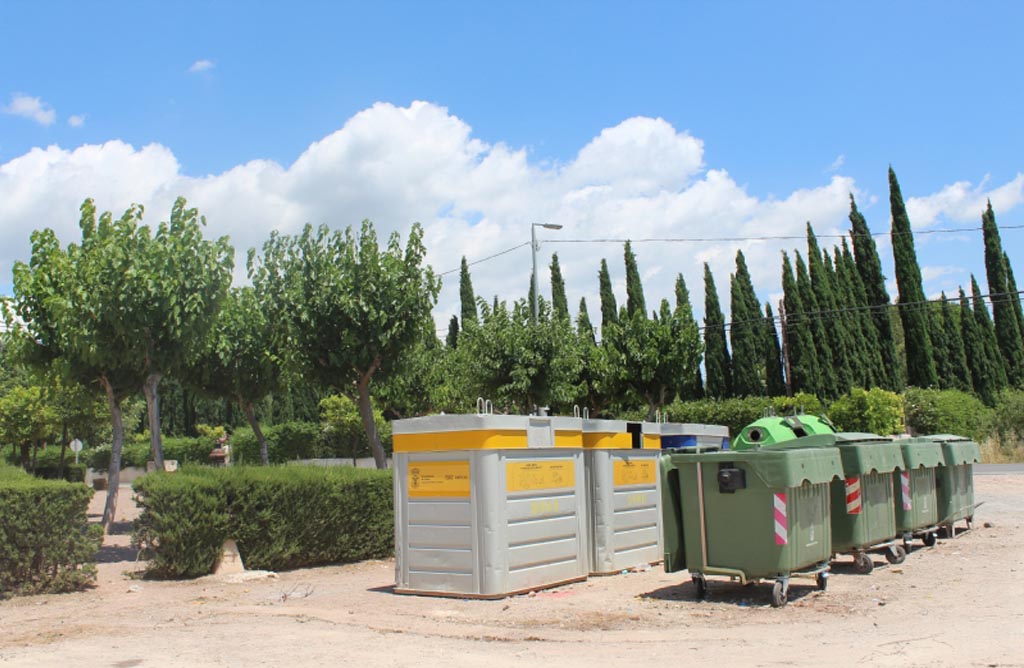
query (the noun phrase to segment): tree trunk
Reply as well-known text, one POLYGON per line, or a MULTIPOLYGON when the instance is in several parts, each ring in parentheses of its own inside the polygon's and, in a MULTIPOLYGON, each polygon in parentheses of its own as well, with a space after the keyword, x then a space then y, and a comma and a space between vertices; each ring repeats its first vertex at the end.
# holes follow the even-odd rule
POLYGON ((31 442, 25 442, 20 445, 21 457, 20 455, 22 469, 27 472, 30 470, 31 464, 31 449, 32 445, 31 442))
POLYGON ((103 532, 107 532, 115 517, 118 493, 124 433, 120 401, 106 377, 101 377, 101 381, 107 397, 112 419, 112 447, 108 472, 108 478, 107 497, 102 520, 103 532))
POLYGON ((239 399, 239 403, 258 441, 260 449, 260 454, 263 465, 269 465, 269 455, 265 437, 257 420, 252 402, 239 399))
POLYGON ((358 399, 358 407, 376 465, 377 469, 387 469, 387 464, 386 456, 382 446, 373 415, 369 391, 370 375, 366 374, 357 385, 358 399))
POLYGON ((66 420, 62 420, 62 433, 61 448, 58 471, 58 479, 64 479, 64 473, 66 452, 68 445, 68 433, 66 420))
POLYGON ((38 451, 40 448, 40 444, 38 440, 33 440, 32 454, 31 461, 31 471, 33 475, 35 475, 37 464, 37 459, 38 451))
POLYGON ((158 385, 161 379, 161 374, 154 373, 147 376, 143 386, 143 391, 147 405, 148 424, 151 442, 151 452, 156 470, 164 471, 164 462, 160 429, 158 385))

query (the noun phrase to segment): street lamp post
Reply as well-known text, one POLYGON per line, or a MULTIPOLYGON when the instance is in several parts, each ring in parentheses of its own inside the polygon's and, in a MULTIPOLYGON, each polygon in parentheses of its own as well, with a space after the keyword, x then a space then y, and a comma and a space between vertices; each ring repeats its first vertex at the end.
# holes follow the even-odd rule
POLYGON ((539 245, 536 235, 536 227, 542 227, 546 229, 557 230, 562 228, 562 225, 549 223, 532 223, 531 230, 532 243, 531 243, 533 267, 531 282, 532 288, 532 296, 533 318, 535 324, 539 318, 538 284, 537 275, 537 252, 539 245))

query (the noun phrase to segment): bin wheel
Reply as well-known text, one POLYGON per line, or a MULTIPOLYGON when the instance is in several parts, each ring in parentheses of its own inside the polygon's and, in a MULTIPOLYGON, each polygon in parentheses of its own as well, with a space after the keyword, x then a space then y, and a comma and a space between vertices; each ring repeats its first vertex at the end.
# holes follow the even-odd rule
POLYGON ((815 580, 818 590, 823 591, 827 590, 828 578, 828 573, 823 571, 815 575, 815 580))
POLYGON ((973 516, 971 516, 966 518, 966 524, 967 530, 969 530, 973 528, 973 516))
POLYGON ((937 533, 933 531, 929 531, 923 534, 922 539, 923 544, 928 547, 932 547, 936 544, 937 540, 937 533))
POLYGON ((698 600, 706 600, 708 593, 708 587, 707 582, 703 575, 693 575, 691 579, 695 587, 698 600))
POLYGON ((885 556, 888 562, 894 565, 903 563, 906 559, 907 553, 904 547, 900 545, 894 545, 886 551, 885 556))
POLYGON ((859 574, 867 574, 871 573, 874 567, 874 562, 869 554, 862 552, 858 552, 854 558, 854 563, 855 571, 859 574))
POLYGON ((773 584, 771 606, 777 608, 785 606, 788 601, 788 587, 781 581, 777 581, 773 584))

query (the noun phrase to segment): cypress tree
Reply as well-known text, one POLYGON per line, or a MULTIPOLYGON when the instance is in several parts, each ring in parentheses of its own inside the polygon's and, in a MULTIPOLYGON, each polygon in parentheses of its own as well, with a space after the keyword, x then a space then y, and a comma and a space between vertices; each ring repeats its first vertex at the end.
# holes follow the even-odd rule
POLYGON ((903 325, 907 363, 907 381, 910 385, 925 388, 937 386, 938 381, 929 329, 929 314, 923 290, 920 269, 918 264, 910 222, 895 173, 890 165, 889 172, 890 200, 892 219, 891 235, 894 255, 900 317, 903 325))
POLYGON ((887 376, 878 342, 878 333, 873 321, 871 310, 862 281, 846 239, 842 238, 841 251, 837 252, 836 259, 837 272, 846 289, 846 303, 855 324, 851 327, 851 335, 858 347, 859 365, 859 373, 855 373, 854 380, 860 387, 875 387, 883 384, 887 376))
POLYGON ((732 372, 733 392, 735 396, 759 396, 764 394, 763 374, 764 352, 763 338, 764 334, 758 301, 753 288, 752 281, 742 251, 736 251, 736 273, 730 277, 730 339, 732 354, 732 372))
POLYGON ((459 320, 457 316, 453 315, 450 320, 446 340, 446 345, 448 349, 453 350, 457 348, 459 333, 459 320))
POLYGON ((806 225, 808 249, 808 268, 811 287, 820 313, 818 319, 826 336, 825 342, 829 348, 833 359, 834 391, 836 396, 846 393, 852 385, 852 378, 848 337, 845 326, 845 314, 839 313, 832 283, 833 278, 828 268, 823 261, 822 254, 812 227, 809 221, 806 225))
POLYGON ((930 336, 932 341, 935 364, 938 381, 937 387, 941 389, 953 389, 956 383, 955 376, 962 372, 955 368, 955 360, 950 354, 950 343, 947 339, 943 318, 942 303, 928 303, 928 309, 930 336))
POLYGON ((602 316, 601 325, 603 330, 611 324, 617 322, 617 305, 612 286, 609 272, 606 260, 602 258, 599 274, 599 280, 601 315, 602 316))
POLYGON ((811 322, 806 313, 788 255, 783 252, 782 286, 784 294, 786 342, 789 356, 790 384, 792 392, 806 392, 817 395, 822 391, 822 381, 819 370, 819 364, 811 330, 811 322))
POLYGON ((1016 387, 1024 387, 1024 341, 1019 327, 1013 302, 1020 303, 1018 294, 1010 295, 1006 258, 1003 252, 999 233, 990 200, 982 217, 985 252, 985 263, 988 286, 992 306, 995 335, 1004 364, 1009 384, 1016 387))
POLYGON ((889 314, 890 299, 885 286, 885 277, 882 272, 876 245, 864 218, 857 208, 853 195, 850 194, 851 210, 849 217, 852 226, 851 235, 856 266, 865 291, 866 303, 871 309, 871 319, 876 331, 876 341, 882 360, 882 376, 879 382, 884 389, 898 392, 903 390, 903 381, 889 314))
POLYGON ((627 300, 627 314, 631 316, 638 312, 647 317, 646 307, 642 283, 639 272, 635 255, 632 251, 630 242, 626 241, 624 248, 624 254, 627 300))
POLYGON ((962 333, 959 321, 957 308, 951 300, 947 300, 943 291, 941 307, 941 320, 946 346, 944 356, 950 360, 949 365, 952 376, 948 380, 948 387, 955 389, 969 392, 973 391, 973 382, 966 357, 962 333))
POLYGON ((823 309, 818 304, 812 288, 807 268, 800 253, 795 251, 795 269, 797 289, 804 309, 803 314, 807 320, 807 325, 812 337, 812 344, 815 348, 819 375, 819 396, 834 398, 844 393, 846 389, 840 387, 831 348, 829 344, 826 324, 831 315, 823 313, 823 309))
POLYGON ((467 261, 464 255, 461 260, 460 279, 460 295, 462 327, 464 330, 470 322, 475 326, 478 322, 478 317, 476 299, 472 285, 467 261))
POLYGON ((766 391, 768 396, 784 396, 786 391, 780 345, 778 334, 775 324, 775 319, 770 304, 766 302, 765 307, 764 328, 764 340, 766 391))
POLYGON ((991 319, 981 291, 976 279, 972 273, 971 277, 973 313, 977 325, 978 335, 981 341, 985 355, 988 360, 988 372, 991 376, 993 389, 997 391, 1007 388, 1008 380, 1003 358, 1000 353, 993 324, 991 319))
POLYGON ((1009 259, 1008 255, 1004 252, 1004 262, 1007 274, 1007 286, 1013 308, 1018 325, 1018 328, 1024 337, 1024 307, 1021 302, 1021 294, 1018 289, 1009 259))
POLYGON ((579 310, 576 321, 577 333, 580 337, 591 344, 596 344, 596 339, 594 329, 590 320, 585 298, 581 298, 579 306, 579 310))
MULTIPOLYGON (((689 292, 683 276, 680 272, 675 280, 675 313, 684 331, 697 327, 694 317, 689 292)), ((699 363, 695 368, 692 376, 688 378, 683 378, 677 391, 679 397, 683 400, 689 400, 698 399, 704 397, 703 381, 699 363)))
POLYGON ((986 404, 993 405, 998 388, 996 382, 997 373, 991 368, 992 363, 987 354, 985 345, 975 316, 970 306, 964 291, 961 287, 959 293, 961 330, 965 353, 965 357, 971 378, 973 389, 986 404))
POLYGON ((709 398, 727 398, 732 396, 731 363, 725 337, 725 323, 713 277, 708 264, 704 262, 705 304, 705 359, 706 379, 705 392, 709 398))
POLYGON ((569 322, 570 317, 567 300, 564 280, 560 268, 557 253, 552 255, 552 259, 550 267, 552 292, 552 304, 553 312, 556 318, 562 318, 569 322))

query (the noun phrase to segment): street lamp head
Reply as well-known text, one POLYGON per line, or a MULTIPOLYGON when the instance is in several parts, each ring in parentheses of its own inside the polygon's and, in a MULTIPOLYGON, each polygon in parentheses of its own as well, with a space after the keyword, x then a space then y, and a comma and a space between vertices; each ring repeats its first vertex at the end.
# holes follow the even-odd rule
POLYGON ((559 224, 548 223, 538 224, 546 229, 550 229, 555 230, 562 229, 563 225, 559 224))

